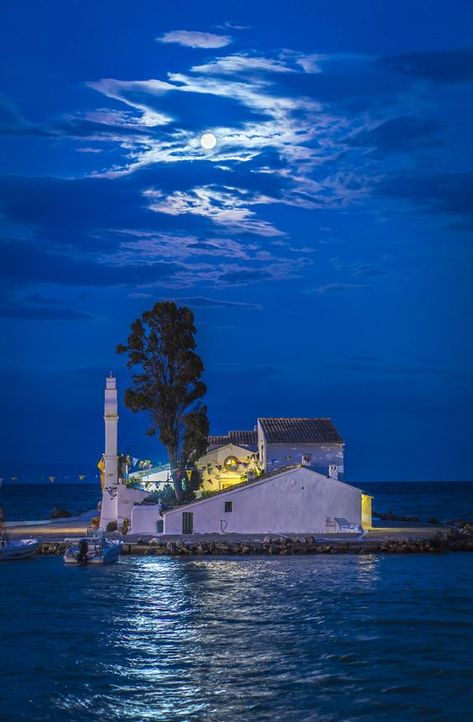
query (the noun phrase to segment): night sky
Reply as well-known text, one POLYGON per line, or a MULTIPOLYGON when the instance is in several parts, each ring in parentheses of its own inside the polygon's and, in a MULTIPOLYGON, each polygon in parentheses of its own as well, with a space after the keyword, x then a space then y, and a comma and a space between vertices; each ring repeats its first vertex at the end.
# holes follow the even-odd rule
MULTIPOLYGON (((0 45, 3 58, 0 87, 1 359, 1 461, 5 470, 25 462, 93 464, 103 451, 103 384, 110 370, 117 374, 122 394, 130 378, 123 358, 114 354, 117 343, 126 341, 131 321, 158 300, 172 298, 195 311, 199 351, 205 362, 212 433, 253 427, 257 416, 332 416, 347 444, 346 477, 350 480, 470 479, 472 458, 471 232, 473 228, 473 181, 472 160, 473 6, 471 2, 344 0, 220 2, 117 0, 3 0, 0 11, 0 45), (217 148, 205 152, 199 141, 205 131, 217 136, 217 148)), ((155 440, 145 437, 148 420, 127 412, 121 403, 120 449, 156 461, 166 458, 155 440)))

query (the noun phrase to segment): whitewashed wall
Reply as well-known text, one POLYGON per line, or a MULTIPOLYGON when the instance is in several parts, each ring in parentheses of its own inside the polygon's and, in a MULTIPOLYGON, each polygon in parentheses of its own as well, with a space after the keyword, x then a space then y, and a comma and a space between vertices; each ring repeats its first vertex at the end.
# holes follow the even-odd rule
POLYGON ((165 513, 164 530, 166 534, 182 534, 182 511, 193 512, 194 533, 249 533, 254 534, 277 533, 321 533, 329 529, 327 518, 346 518, 350 523, 361 524, 361 490, 334 479, 329 479, 306 468, 299 468, 287 471, 276 476, 241 487, 165 513), (225 504, 228 500, 233 502, 233 512, 225 512, 225 504))
POLYGON ((159 511, 158 505, 144 505, 140 506, 134 506, 131 513, 131 534, 157 534, 157 521, 163 519, 159 511))
POLYGON ((117 517, 116 519, 119 525, 126 519, 131 521, 132 512, 134 505, 142 502, 146 496, 149 496, 149 492, 145 492, 140 490, 126 487, 124 484, 119 484, 117 491, 118 492, 117 499, 117 517))
POLYGON ((269 472, 281 467, 300 464, 303 455, 312 454, 312 461, 311 465, 317 472, 327 475, 330 464, 339 467, 340 476, 343 474, 344 464, 344 444, 311 444, 307 443, 301 444, 281 444, 267 443, 259 420, 257 426, 258 450, 261 463, 265 471, 269 472), (286 458, 291 456, 291 460, 286 458))
POLYGON ((313 469, 327 476, 330 465, 337 465, 341 474, 343 473, 344 459, 344 444, 270 444, 265 443, 265 471, 270 472, 281 467, 300 464, 302 456, 310 454, 312 458, 310 465, 313 469), (287 459, 288 456, 292 458, 287 459))

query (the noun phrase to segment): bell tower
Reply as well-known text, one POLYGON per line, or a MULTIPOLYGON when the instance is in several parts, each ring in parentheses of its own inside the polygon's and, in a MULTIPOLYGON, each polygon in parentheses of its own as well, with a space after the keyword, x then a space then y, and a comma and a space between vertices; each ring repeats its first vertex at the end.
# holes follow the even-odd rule
POLYGON ((105 442, 104 465, 104 485, 102 495, 102 500, 100 522, 100 528, 105 530, 107 525, 110 521, 117 521, 118 511, 117 507, 118 487, 118 406, 116 379, 110 374, 106 381, 104 400, 105 442))

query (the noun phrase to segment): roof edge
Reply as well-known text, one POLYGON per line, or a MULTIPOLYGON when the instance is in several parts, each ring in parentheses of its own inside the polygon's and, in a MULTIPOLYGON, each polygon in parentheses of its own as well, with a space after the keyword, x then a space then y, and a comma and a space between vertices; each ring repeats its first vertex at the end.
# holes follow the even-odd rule
POLYGON ((363 494, 362 489, 354 486, 346 482, 326 476, 307 467, 303 466, 292 466, 257 479, 253 481, 248 481, 236 484, 227 489, 218 491, 210 496, 203 499, 197 499, 175 507, 163 512, 164 515, 197 505, 207 503, 211 501, 216 497, 223 497, 230 493, 235 493, 243 491, 248 488, 253 488, 276 478, 292 472, 298 472, 302 471, 309 472, 325 480, 330 479, 331 482, 345 486, 355 490, 363 494))

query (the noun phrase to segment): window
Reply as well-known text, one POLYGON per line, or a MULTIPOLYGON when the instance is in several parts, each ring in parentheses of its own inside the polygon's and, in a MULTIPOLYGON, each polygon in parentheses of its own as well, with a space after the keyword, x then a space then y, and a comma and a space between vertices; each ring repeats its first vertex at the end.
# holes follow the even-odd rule
POLYGON ((182 534, 193 534, 193 512, 182 512, 182 534))
POLYGON ((224 510, 226 513, 234 511, 233 510, 233 502, 231 501, 226 501, 224 505, 224 510))
POLYGON ((236 456, 228 456, 224 461, 224 466, 227 471, 233 471, 237 470, 238 467, 240 462, 236 456))

